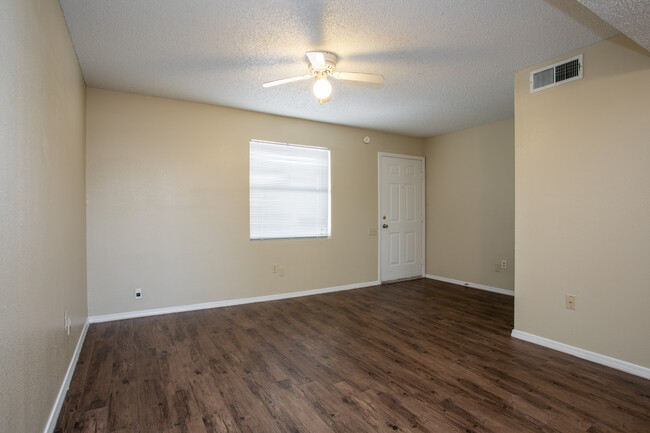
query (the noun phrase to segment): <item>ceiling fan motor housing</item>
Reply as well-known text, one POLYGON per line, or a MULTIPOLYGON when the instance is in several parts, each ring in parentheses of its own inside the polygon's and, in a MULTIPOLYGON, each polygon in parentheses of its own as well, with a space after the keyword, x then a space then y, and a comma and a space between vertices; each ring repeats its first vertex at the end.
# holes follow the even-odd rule
POLYGON ((308 58, 309 71, 314 75, 320 77, 329 75, 333 73, 336 68, 336 64, 338 59, 335 53, 328 52, 319 52, 323 55, 324 63, 323 65, 316 65, 312 64, 308 58))

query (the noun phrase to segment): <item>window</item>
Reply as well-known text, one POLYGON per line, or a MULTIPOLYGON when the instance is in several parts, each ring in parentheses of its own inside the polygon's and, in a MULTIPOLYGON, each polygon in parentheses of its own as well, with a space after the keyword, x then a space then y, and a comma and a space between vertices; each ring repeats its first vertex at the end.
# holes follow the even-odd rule
POLYGON ((252 140, 250 144, 250 239, 272 239, 329 237, 331 233, 330 210, 330 149, 252 140))

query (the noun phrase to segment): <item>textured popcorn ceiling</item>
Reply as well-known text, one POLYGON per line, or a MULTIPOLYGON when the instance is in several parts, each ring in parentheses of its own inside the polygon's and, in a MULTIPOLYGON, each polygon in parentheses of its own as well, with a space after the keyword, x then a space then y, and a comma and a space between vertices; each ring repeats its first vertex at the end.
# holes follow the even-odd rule
POLYGON ((578 2, 563 0, 349 0, 322 1, 298 0, 59 0, 88 86, 152 95, 426 137, 513 117, 513 71, 585 46, 616 34, 616 30, 578 2), (338 70, 384 74, 384 86, 334 81, 331 101, 320 106, 311 91, 312 80, 263 89, 263 82, 307 73, 304 52, 311 50, 330 50, 339 56, 338 70))
POLYGON ((622 0, 614 1, 592 0, 577 0, 610 24, 642 46, 650 52, 650 0, 622 0))

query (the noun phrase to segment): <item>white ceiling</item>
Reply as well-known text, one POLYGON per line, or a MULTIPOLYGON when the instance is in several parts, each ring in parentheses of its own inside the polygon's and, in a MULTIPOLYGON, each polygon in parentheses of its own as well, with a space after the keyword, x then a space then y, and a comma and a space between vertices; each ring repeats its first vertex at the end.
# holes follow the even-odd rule
POLYGON ((88 86, 192 101, 425 137, 513 117, 513 71, 615 35, 618 31, 575 0, 245 0, 59 0, 88 86), (385 78, 384 86, 334 81, 331 101, 320 106, 311 91, 311 80, 264 89, 263 82, 307 73, 304 52, 312 50, 329 50, 339 55, 338 71, 381 73, 385 78))
POLYGON ((592 0, 577 0, 581 3, 586 6, 600 17, 636 42, 650 52, 650 1, 646 0, 620 0, 614 1, 592 0))

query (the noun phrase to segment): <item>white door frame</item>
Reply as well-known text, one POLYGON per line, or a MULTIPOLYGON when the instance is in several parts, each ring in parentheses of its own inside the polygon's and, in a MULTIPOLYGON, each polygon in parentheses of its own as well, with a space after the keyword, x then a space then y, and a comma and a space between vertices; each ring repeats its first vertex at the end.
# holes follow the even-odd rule
POLYGON ((423 175, 421 180, 422 184, 422 237, 421 241, 422 249, 422 265, 421 276, 425 278, 425 267, 426 259, 425 255, 426 247, 425 243, 426 235, 425 231, 426 227, 426 218, 425 185, 425 177, 426 173, 425 168, 425 158, 420 156, 407 155, 382 152, 378 152, 378 211, 377 218, 378 240, 378 281, 382 284, 382 262, 381 249, 382 234, 383 232, 381 228, 383 222, 381 218, 382 192, 381 184, 382 176, 382 158, 385 157, 420 160, 422 164, 422 173, 423 175))

